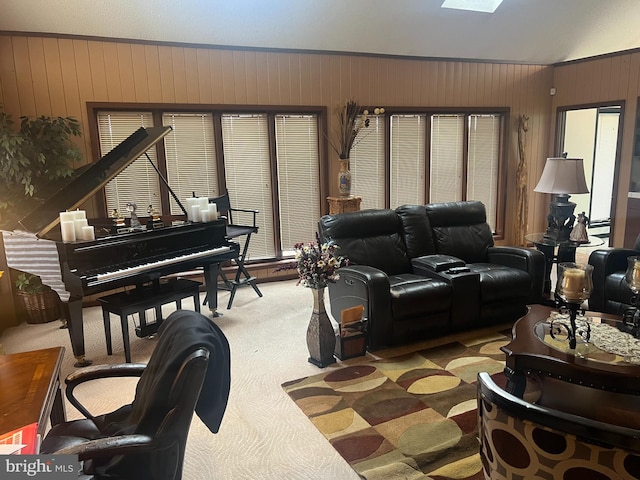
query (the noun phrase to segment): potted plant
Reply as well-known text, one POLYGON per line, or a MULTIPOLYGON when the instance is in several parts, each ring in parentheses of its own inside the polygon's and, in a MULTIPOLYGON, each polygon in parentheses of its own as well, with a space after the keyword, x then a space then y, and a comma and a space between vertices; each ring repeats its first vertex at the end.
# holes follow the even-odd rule
POLYGON ((71 117, 53 117, 41 116, 36 118, 20 117, 20 125, 16 125, 9 114, 0 109, 0 228, 10 228, 33 207, 42 202, 51 186, 73 174, 73 165, 82 158, 78 147, 73 143, 72 138, 81 136, 81 132, 79 122, 71 117))
POLYGON ((56 292, 46 285, 43 284, 39 276, 22 272, 18 276, 15 281, 16 295, 19 300, 19 304, 23 309, 27 317, 27 323, 36 324, 49 322, 60 318, 61 310, 60 300, 56 292))

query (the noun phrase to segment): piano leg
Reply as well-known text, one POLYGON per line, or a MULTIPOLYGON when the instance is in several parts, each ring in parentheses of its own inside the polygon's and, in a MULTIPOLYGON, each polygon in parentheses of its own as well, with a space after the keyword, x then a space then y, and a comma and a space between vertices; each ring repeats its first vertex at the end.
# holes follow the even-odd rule
POLYGON ((67 324, 73 353, 76 360, 75 367, 84 367, 90 365, 91 361, 85 359, 84 329, 83 327, 82 298, 77 299, 70 299, 68 303, 65 304, 65 315, 67 319, 67 324))
POLYGON ((208 304, 209 308, 212 313, 213 317, 218 317, 223 315, 217 311, 217 280, 220 269, 220 263, 205 264, 203 274, 205 282, 206 294, 206 304, 208 304))

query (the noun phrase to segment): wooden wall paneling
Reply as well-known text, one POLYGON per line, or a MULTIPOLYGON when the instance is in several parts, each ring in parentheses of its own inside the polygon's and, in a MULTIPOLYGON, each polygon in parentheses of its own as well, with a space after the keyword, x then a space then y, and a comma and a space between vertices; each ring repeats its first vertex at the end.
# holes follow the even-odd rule
POLYGON ((198 70, 197 49, 193 48, 186 48, 183 50, 184 58, 184 65, 186 85, 186 94, 187 102, 191 104, 197 104, 202 103, 200 93, 198 70))
POLYGON ((269 52, 267 55, 267 66, 269 90, 269 104, 280 104, 280 86, 279 67, 278 63, 279 59, 277 54, 273 52, 269 52))
POLYGON ((437 64, 438 71, 437 80, 437 86, 436 91, 437 97, 437 105, 442 106, 446 106, 446 95, 447 73, 447 62, 443 61, 438 61, 437 64))
MULTIPOLYGON (((145 45, 144 50, 145 66, 144 64, 145 75, 147 82, 146 88, 149 101, 154 103, 158 103, 162 101, 162 82, 160 66, 159 51, 157 45, 145 45)), ((141 65, 137 67, 142 70, 143 66, 141 65)))
POLYGON ((0 36, 0 103, 6 112, 17 116, 21 111, 21 107, 19 97, 18 78, 14 61, 15 52, 13 46, 14 38, 9 36, 0 36))
POLYGON ((35 111, 28 116, 44 115, 49 116, 52 114, 52 109, 50 99, 49 87, 47 81, 47 75, 43 42, 43 38, 38 38, 30 37, 27 42, 27 50, 25 58, 29 61, 29 66, 28 77, 30 80, 32 94, 35 102, 35 111))
POLYGON ((222 51, 212 49, 208 51, 209 55, 209 61, 211 78, 211 82, 212 104, 220 104, 224 103, 224 88, 222 51))
POLYGON ((186 49, 182 47, 171 47, 171 57, 172 61, 174 85, 175 97, 175 101, 178 103, 188 103, 189 101, 187 90, 187 73, 185 61, 185 53, 186 49))
POLYGON ((120 72, 120 67, 118 59, 118 44, 111 42, 103 42, 103 48, 105 67, 108 101, 115 102, 119 102, 123 99, 120 72))
POLYGON ((256 77, 256 104, 269 104, 269 93, 270 91, 269 84, 268 55, 264 52, 257 52, 254 58, 255 64, 254 68, 256 77))
POLYGON ((174 82, 172 54, 171 47, 159 46, 158 51, 159 65, 160 71, 161 89, 162 93, 161 102, 172 103, 176 103, 176 99, 174 82))
POLYGON ((633 119, 635 118, 637 105, 637 97, 640 90, 639 86, 640 84, 640 51, 639 53, 630 54, 629 63, 629 68, 628 81, 626 85, 627 90, 620 93, 620 98, 626 98, 627 102, 625 109, 626 118, 625 119, 625 124, 627 123, 627 119, 631 114, 633 119))
POLYGON ((468 92, 466 96, 466 101, 469 106, 477 104, 477 93, 478 71, 478 63, 472 61, 469 65, 469 79, 467 87, 468 92))
POLYGON ((200 102, 204 104, 212 104, 211 76, 208 49, 198 48, 196 51, 196 58, 197 78, 200 102))
POLYGON ((35 115, 39 112, 38 108, 42 108, 43 115, 49 114, 51 110, 50 106, 47 110, 45 106, 48 101, 48 90, 46 87, 46 76, 44 68, 44 60, 36 61, 38 70, 41 76, 38 81, 44 80, 45 84, 44 92, 40 93, 42 90, 41 83, 38 83, 39 91, 37 104, 34 94, 33 76, 29 53, 29 43, 27 39, 23 37, 14 37, 13 42, 13 48, 14 50, 13 59, 16 71, 16 77, 18 80, 18 98, 20 102, 20 115, 26 115, 30 116, 35 115))
POLYGON ((129 44, 117 43, 116 46, 118 66, 121 90, 121 101, 128 102, 136 102, 137 100, 135 90, 134 73, 134 69, 131 49, 133 45, 129 44))
POLYGON ((309 71, 308 78, 308 103, 312 105, 319 105, 323 104, 322 97, 322 86, 323 82, 322 62, 320 55, 310 55, 308 59, 309 61, 308 67, 309 71))
POLYGON ((235 78, 233 71, 233 52, 226 50, 222 50, 220 57, 220 70, 222 74, 222 81, 221 85, 222 91, 222 103, 235 103, 236 95, 236 85, 234 84, 235 78))
POLYGON ((422 73, 421 62, 416 61, 412 63, 412 70, 410 78, 412 94, 408 104, 411 105, 421 105, 421 95, 422 73))
POLYGON ((583 62, 589 66, 595 76, 595 72, 599 71, 601 75, 600 90, 596 96, 601 101, 605 101, 609 99, 609 95, 611 84, 612 74, 612 70, 614 67, 614 59, 617 57, 608 57, 601 60, 602 64, 601 65, 591 62, 583 62))
POLYGON ((67 107, 63 82, 61 63, 59 48, 59 40, 54 38, 43 38, 43 48, 45 56, 46 79, 48 86, 52 116, 67 116, 67 107))
POLYGON ((320 85, 321 99, 320 103, 328 106, 329 114, 330 116, 333 112, 332 111, 334 106, 332 102, 331 91, 331 84, 330 80, 331 76, 331 57, 328 55, 321 55, 320 58, 320 85))
POLYGON ((258 85, 258 77, 256 61, 256 51, 246 51, 245 56, 244 64, 246 79, 245 81, 246 85, 246 98, 245 100, 247 104, 259 104, 258 85))
POLYGON ((307 55, 297 55, 297 61, 299 72, 300 97, 299 104, 302 105, 317 105, 312 101, 311 68, 311 56, 307 55))
POLYGON ((80 121, 83 117, 84 109, 81 104, 77 70, 78 65, 75 56, 73 41, 68 39, 60 39, 58 44, 63 86, 64 96, 66 104, 66 115, 74 117, 80 121))
POLYGON ((487 77, 488 74, 487 69, 487 63, 478 63, 478 70, 476 90, 476 101, 475 105, 477 106, 490 104, 486 95, 486 90, 485 86, 488 80, 487 77))
POLYGON ((148 77, 147 62, 146 58, 145 45, 137 44, 132 44, 130 50, 130 56, 132 64, 132 71, 133 95, 136 102, 150 102, 150 91, 149 87, 151 83, 148 77))
POLYGON ((85 163, 90 162, 91 140, 91 135, 87 127, 88 123, 88 113, 86 107, 86 101, 95 98, 92 81, 91 70, 89 55, 88 42, 84 40, 72 39, 74 59, 76 66, 76 70, 78 94, 80 105, 80 113, 78 118, 82 123, 82 142, 83 146, 82 150, 85 163))
POLYGON ((302 73, 300 59, 301 55, 297 53, 293 53, 289 55, 288 69, 290 92, 289 100, 291 105, 302 105, 302 87, 301 89, 302 73))
POLYGON ((231 52, 232 54, 232 70, 233 78, 232 82, 234 93, 234 103, 241 104, 247 104, 247 75, 245 59, 245 52, 235 50, 231 52))
POLYGON ((106 73, 106 69, 104 55, 103 42, 88 41, 88 48, 93 94, 92 101, 103 102, 109 101, 106 73))
POLYGON ((630 71, 630 55, 625 55, 620 57, 620 63, 618 72, 617 77, 617 81, 614 89, 610 94, 612 98, 618 99, 625 98, 628 90, 629 77, 630 71))

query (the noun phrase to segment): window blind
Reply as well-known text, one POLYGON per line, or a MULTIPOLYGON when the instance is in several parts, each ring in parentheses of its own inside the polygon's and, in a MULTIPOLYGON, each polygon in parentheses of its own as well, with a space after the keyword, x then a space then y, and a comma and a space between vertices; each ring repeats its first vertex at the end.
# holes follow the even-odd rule
MULTIPOLYGON (((149 204, 161 212, 161 207, 158 175, 148 161, 144 154, 131 164, 105 186, 106 205, 110 216, 115 208, 121 213, 125 212, 127 203, 132 202, 138 204, 138 215, 145 215, 149 204)), ((153 127, 153 120, 151 112, 98 112, 97 117, 100 152, 101 156, 105 155, 140 127, 153 127)), ((151 148, 147 153, 153 163, 157 165, 156 148, 151 148)))
POLYGON ((469 126, 467 200, 479 200, 485 205, 487 216, 487 221, 494 232, 496 226, 498 181, 499 167, 500 133, 501 120, 499 116, 493 115, 469 115, 469 126))
MULTIPOLYGON (((193 195, 214 197, 219 195, 214 137, 213 120, 211 113, 202 114, 198 113, 168 113, 163 115, 163 125, 172 127, 173 131, 165 137, 165 150, 167 174, 167 181, 180 200, 185 205, 184 199, 193 195)), ((173 198, 170 198, 171 213, 177 215, 182 214, 182 211, 173 198)))
POLYGON ((430 181, 429 202, 432 203, 462 200, 463 147, 464 129, 464 115, 432 115, 431 120, 431 129, 430 172, 430 181))
MULTIPOLYGON (((259 210, 257 220, 259 228, 258 234, 252 236, 247 259, 267 258, 275 257, 273 214, 273 188, 271 177, 269 146, 268 119, 266 114, 222 114, 222 132, 226 184, 232 207, 259 210)), ((248 222, 249 218, 234 214, 234 223, 240 224, 248 222)))
POLYGON ((350 170, 352 174, 352 195, 361 196, 363 208, 385 208, 385 184, 384 179, 386 175, 385 159, 384 115, 370 115, 369 127, 361 130, 355 144, 350 153, 350 170))
POLYGON ((426 115, 392 115, 391 120, 391 144, 390 207, 394 208, 407 204, 426 204, 425 185, 425 173, 426 115))
POLYGON ((281 247, 284 256, 294 254, 293 246, 297 243, 314 241, 320 212, 318 137, 318 121, 316 115, 276 115, 275 121, 276 133, 276 148, 281 247))

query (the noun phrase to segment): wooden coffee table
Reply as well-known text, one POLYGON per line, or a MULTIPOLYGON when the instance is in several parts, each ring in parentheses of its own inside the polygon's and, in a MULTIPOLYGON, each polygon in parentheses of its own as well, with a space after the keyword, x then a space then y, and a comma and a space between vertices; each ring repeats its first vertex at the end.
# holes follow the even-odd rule
MULTIPOLYGON (((567 347, 553 345, 545 340, 549 332, 549 325, 546 321, 554 309, 543 305, 531 305, 527 314, 516 322, 512 330, 512 341, 501 349, 506 355, 505 372, 508 378, 507 390, 520 397, 524 394, 527 377, 534 375, 539 379, 552 379, 558 386, 558 382, 610 392, 633 395, 640 395, 640 365, 628 363, 621 358, 609 354, 607 359, 603 360, 607 355, 592 344, 580 345, 573 351, 567 347)), ((587 316, 596 317, 609 324, 618 325, 621 321, 620 317, 612 315, 592 312, 587 312, 587 316)))

